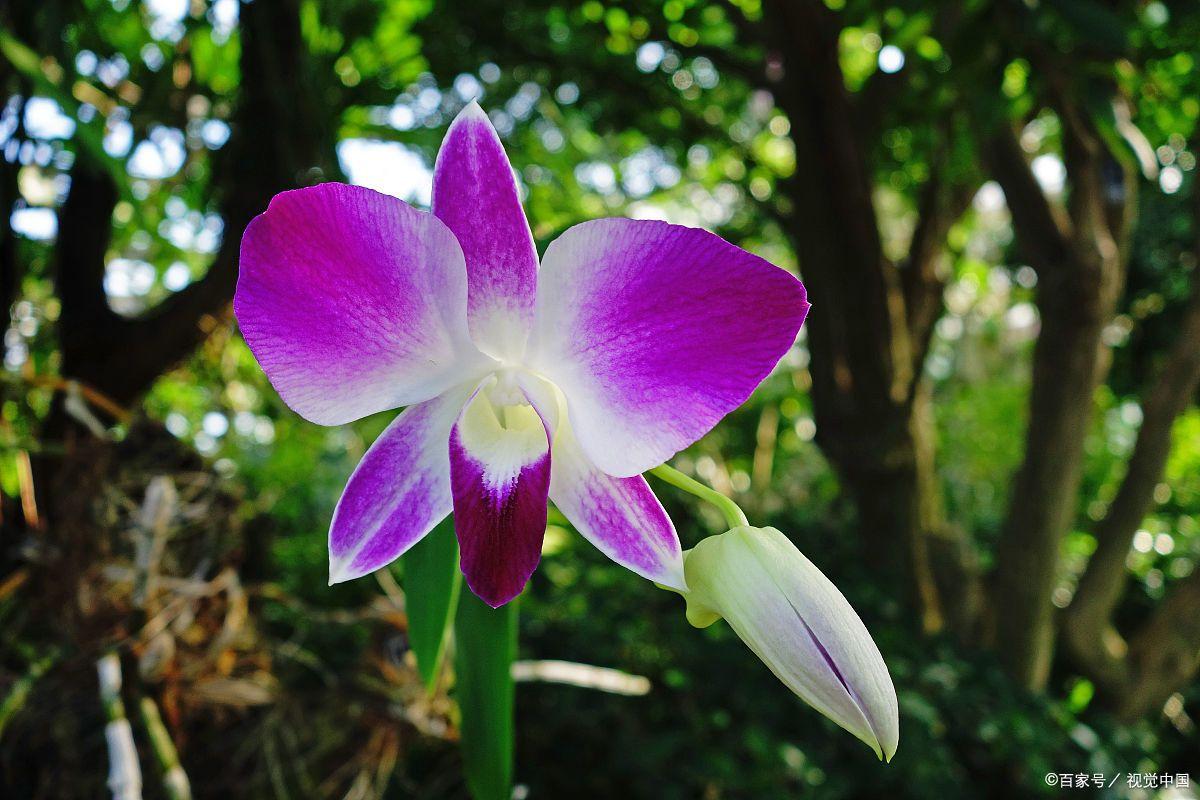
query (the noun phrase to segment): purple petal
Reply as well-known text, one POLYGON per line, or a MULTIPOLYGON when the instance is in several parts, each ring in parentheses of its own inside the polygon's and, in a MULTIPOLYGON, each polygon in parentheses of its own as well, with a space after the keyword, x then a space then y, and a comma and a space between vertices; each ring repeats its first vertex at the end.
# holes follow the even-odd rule
POLYGON ((637 476, 622 478, 608 475, 593 465, 579 446, 568 423, 561 425, 555 437, 553 451, 554 465, 550 486, 550 499, 580 533, 612 560, 648 579, 681 591, 685 590, 684 566, 679 539, 669 517, 643 477, 637 476))
POLYGON ((418 541, 452 510, 449 458, 446 445, 451 428, 473 387, 466 385, 450 391, 432 400, 409 407, 396 418, 371 446, 353 473, 334 513, 329 536, 330 566, 330 583, 337 583, 367 574, 389 563, 418 541))
POLYGON ((492 607, 503 605, 521 592, 538 563, 546 526, 550 460, 547 430, 539 417, 528 404, 496 408, 489 396, 494 381, 489 379, 480 387, 455 424, 450 437, 450 471, 456 531, 461 550, 461 567, 469 588, 492 607))
POLYGON ((441 221, 396 199, 365 188, 329 183, 276 195, 266 212, 252 220, 242 239, 239 276, 234 305, 245 340, 284 401, 301 416, 318 424, 337 425, 383 410, 423 401, 472 376, 477 379, 483 358, 471 342, 466 325, 466 276, 462 253, 452 233, 441 221))
POLYGON ((661 463, 708 432, 726 414, 745 401, 793 343, 808 309, 804 288, 794 276, 708 232, 655 221, 605 219, 574 225, 548 247, 540 272, 534 330, 530 338, 527 363, 559 387, 566 397, 571 421, 582 448, 597 467, 611 475, 632 476, 661 463))
POLYGON ((469 286, 468 307, 470 331, 476 343, 488 354, 509 359, 519 359, 531 324, 537 281, 537 256, 530 229, 521 206, 511 166, 489 118, 474 101, 462 110, 449 129, 436 159, 431 210, 455 233, 465 255, 469 286))

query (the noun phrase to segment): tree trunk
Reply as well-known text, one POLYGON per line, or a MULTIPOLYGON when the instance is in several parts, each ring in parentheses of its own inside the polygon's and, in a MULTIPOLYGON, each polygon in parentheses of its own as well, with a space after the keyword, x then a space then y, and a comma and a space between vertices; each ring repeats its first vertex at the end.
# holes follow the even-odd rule
MULTIPOLYGON (((272 194, 294 186, 334 152, 322 125, 308 122, 313 103, 302 89, 308 56, 300 32, 299 2, 291 0, 242 6, 241 22, 241 70, 257 79, 245 82, 233 120, 233 134, 215 170, 213 192, 224 218, 224 240, 206 275, 141 318, 124 318, 109 308, 103 284, 117 190, 112 177, 80 154, 73 169, 70 192, 59 212, 59 227, 54 256, 56 292, 62 304, 57 327, 63 379, 85 383, 90 390, 120 405, 134 404, 162 374, 191 353, 227 311, 236 284, 240 234, 253 215, 264 210, 272 194)), ((102 486, 93 480, 107 466, 130 456, 131 450, 98 437, 69 414, 60 393, 38 436, 48 446, 32 463, 39 507, 45 509, 58 560, 85 563, 101 538, 90 519, 93 496, 102 486)), ((141 427, 163 441, 175 441, 160 426, 148 424, 141 427)))
MULTIPOLYGON (((927 423, 928 398, 920 397, 919 378, 931 330, 942 309, 942 282, 935 269, 949 226, 965 207, 971 193, 957 186, 950 192, 936 175, 925 188, 908 260, 903 271, 883 255, 862 122, 878 110, 854 107, 839 65, 837 16, 821 2, 775 0, 764 5, 764 33, 784 67, 774 88, 777 101, 791 119, 797 166, 795 178, 779 183, 793 205, 787 228, 813 301, 806 327, 811 354, 812 392, 818 443, 834 466, 859 515, 858 533, 864 552, 883 579, 906 595, 926 631, 941 628, 943 617, 928 547, 931 536, 947 536, 934 466, 933 426, 927 423)), ((947 585, 968 580, 961 573, 947 585)), ((939 562, 962 566, 961 558, 939 562)))
POLYGON ((873 570, 902 576, 914 608, 919 609, 921 628, 928 632, 940 630, 945 624, 945 603, 931 563, 930 542, 932 537, 941 535, 944 523, 941 489, 935 470, 932 456, 934 445, 932 425, 925 424, 920 411, 910 408, 907 420, 895 419, 896 428, 888 432, 889 439, 868 442, 861 436, 843 431, 840 440, 829 447, 830 451, 842 451, 847 441, 856 440, 863 446, 838 463, 839 474, 854 499, 860 531, 873 570))
POLYGON ((838 62, 836 21, 822 4, 808 0, 799 3, 779 2, 768 5, 768 31, 774 31, 786 64, 777 97, 792 120, 798 167, 796 177, 781 186, 794 203, 790 233, 813 303, 806 326, 812 356, 813 396, 818 442, 839 471, 861 514, 860 531, 868 550, 895 577, 906 575, 919 522, 915 450, 910 427, 907 394, 911 371, 904 346, 902 308, 897 306, 899 279, 884 259, 871 200, 871 183, 859 144, 852 110, 838 62))
POLYGON ((1112 699, 1117 717, 1126 721, 1133 721, 1162 709, 1169 697, 1183 688, 1196 674, 1200 665, 1200 585, 1200 572, 1193 572, 1164 599, 1144 628, 1131 639, 1129 651, 1129 665, 1132 679, 1120 696, 1112 699))
MULTIPOLYGON (((1129 644, 1113 624, 1113 616, 1128 584, 1126 561, 1134 534, 1152 507, 1154 493, 1169 459, 1174 422, 1191 404, 1200 385, 1200 276, 1193 275, 1192 291, 1172 347, 1142 404, 1143 420, 1123 479, 1106 515, 1094 529, 1097 544, 1071 602, 1059 623, 1066 645, 1079 668, 1098 684, 1100 701, 1126 719, 1134 719, 1159 706, 1197 672, 1200 632, 1195 625, 1195 610, 1200 607, 1200 586, 1194 577, 1181 582, 1129 644)), ((1194 197, 1196 226, 1194 252, 1200 255, 1200 191, 1194 197)))
POLYGON ((1048 677, 1053 647, 1053 591, 1058 570, 1060 541, 1075 518, 1082 471, 1084 441, 1091 422, 1094 392, 1104 374, 1108 354, 1100 348, 1100 335, 1112 307, 1098 296, 1102 284, 1098 273, 1087 269, 1078 280, 1047 281, 1038 294, 1042 325, 1035 351, 1029 426, 1026 433, 1026 456, 1014 479, 1010 512, 996 553, 995 594, 995 634, 998 654, 1012 675, 1025 686, 1040 688, 1048 677))
POLYGON ((1029 689, 1042 689, 1049 675, 1054 643, 1054 592, 1062 540, 1076 517, 1085 443, 1094 410, 1094 392, 1105 376, 1110 356, 1101 334, 1113 314, 1123 284, 1125 213, 1113 214, 1112 205, 1132 202, 1127 195, 1113 192, 1103 177, 1113 171, 1124 174, 1091 126, 1061 97, 1058 110, 1063 124, 1064 159, 1071 187, 1068 214, 1051 204, 1035 180, 1012 129, 996 131, 990 141, 990 167, 1005 191, 1019 245, 1039 275, 1037 303, 1042 324, 1034 352, 1029 422, 1025 437, 1024 459, 1014 478, 1005 525, 998 545, 992 585, 992 629, 996 651, 1010 674, 1029 689))

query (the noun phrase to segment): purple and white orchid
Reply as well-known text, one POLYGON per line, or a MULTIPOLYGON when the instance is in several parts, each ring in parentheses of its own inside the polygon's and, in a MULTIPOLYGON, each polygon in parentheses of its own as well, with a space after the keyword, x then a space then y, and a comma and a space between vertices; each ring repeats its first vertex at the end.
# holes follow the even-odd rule
POLYGON ((283 400, 302 417, 322 425, 339 425, 386 409, 407 406, 372 445, 352 475, 334 514, 329 537, 331 584, 372 572, 401 555, 453 510, 463 572, 470 589, 494 607, 519 594, 539 561, 549 499, 586 538, 617 563, 667 587, 686 589, 680 543, 669 518, 641 475, 700 438, 751 394, 792 344, 809 308, 803 286, 794 276, 704 230, 652 221, 601 219, 573 226, 549 245, 540 263, 508 159, 487 116, 472 102, 451 125, 436 161, 431 214, 365 188, 333 183, 279 194, 244 233, 235 309, 245 339, 283 400))

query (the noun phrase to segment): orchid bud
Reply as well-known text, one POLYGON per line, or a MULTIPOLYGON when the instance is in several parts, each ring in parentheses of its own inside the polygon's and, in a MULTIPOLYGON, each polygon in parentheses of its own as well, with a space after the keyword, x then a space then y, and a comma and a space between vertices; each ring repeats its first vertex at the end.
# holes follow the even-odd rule
POLYGON ((740 526, 720 535, 707 538, 685 554, 687 616, 690 623, 701 629, 722 618, 787 687, 810 705, 870 746, 881 759, 891 760, 898 743, 898 707, 894 688, 881 654, 860 618, 837 588, 777 529, 740 526))

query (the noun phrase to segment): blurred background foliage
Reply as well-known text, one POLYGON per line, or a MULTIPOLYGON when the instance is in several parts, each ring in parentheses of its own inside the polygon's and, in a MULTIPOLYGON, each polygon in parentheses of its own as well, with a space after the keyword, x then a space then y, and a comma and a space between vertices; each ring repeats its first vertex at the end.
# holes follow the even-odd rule
MULTIPOLYGON (((519 656, 610 667, 650 679, 649 694, 628 696, 530 680, 517 685, 516 779, 522 798, 1054 797, 1044 773, 1185 773, 1199 763, 1195 562, 1200 556, 1200 415, 1186 337, 1195 337, 1199 9, 1192 3, 1056 0, 1001 2, 678 0, 522 2, 407 0, 47 0, 0 5, 0 262, 6 322, 1 390, 0 783, 5 797, 101 797, 108 765, 92 663, 112 646, 122 654, 130 697, 158 702, 197 796, 462 798, 450 675, 427 697, 406 648, 402 571, 327 588, 325 530, 343 483, 388 416, 329 430, 308 424, 281 405, 229 316, 240 230, 277 190, 343 179, 428 206, 432 160, 447 123, 472 98, 489 111, 515 166, 539 250, 574 222, 613 214, 707 227, 805 277, 815 307, 802 339, 753 398, 675 463, 737 499, 756 523, 780 528, 845 591, 874 634, 892 671, 901 704, 901 750, 890 766, 789 695, 723 625, 690 629, 678 599, 606 561, 569 529, 551 526, 543 563, 522 599, 519 656), (1117 680, 1087 658, 1088 642, 1047 650, 1007 639, 1009 546, 1030 529, 1050 554, 1044 596, 1026 628, 1044 627, 1070 606, 1129 473, 1154 385, 1176 376, 1165 463, 1150 475, 1144 512, 1118 539, 1112 625, 1130 639, 1169 605, 1179 653, 1168 678, 1137 666, 1117 680), (1120 272, 1088 338, 1070 324, 1091 301, 1042 303, 1072 252, 1094 252, 1120 272), (1038 401, 1039 357, 1052 366, 1055 351, 1100 350, 1112 368, 1045 382, 1081 387, 1082 405, 1038 401), (888 547, 922 538, 954 544, 954 567, 930 577, 888 547), (1077 444, 1079 473, 1056 496, 1025 493, 1019 477, 1044 449, 1050 473, 1067 472, 1077 444), (1079 422, 1078 437, 1036 439, 1026 426, 1039 415, 1079 422), (893 291, 907 310, 910 377, 896 360, 893 291), (1058 527, 1014 523, 1026 507, 1066 508, 1058 527), (854 395, 901 383, 901 402, 854 395), (1110 213, 1100 234, 1088 198, 1110 213), (863 274, 847 257, 870 245, 863 274)), ((687 546, 721 529, 720 519, 656 485, 687 546)), ((1123 776, 1112 789, 1077 788, 1082 797, 1194 797, 1186 790, 1130 790, 1123 776)), ((147 797, 164 796, 141 732, 147 797)))

